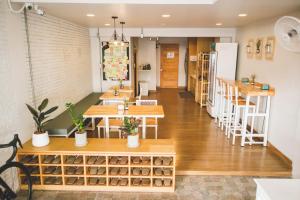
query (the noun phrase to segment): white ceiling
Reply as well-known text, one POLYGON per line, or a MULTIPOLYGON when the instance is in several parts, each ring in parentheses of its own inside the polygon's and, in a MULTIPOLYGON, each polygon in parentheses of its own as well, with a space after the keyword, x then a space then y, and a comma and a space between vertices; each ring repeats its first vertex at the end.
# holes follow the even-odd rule
MULTIPOLYGON (((110 17, 113 15, 119 16, 119 19, 126 22, 126 27, 216 27, 216 23, 222 23, 222 27, 237 27, 262 19, 286 14, 293 11, 300 10, 300 0, 219 0, 215 3, 210 5, 208 3, 211 0, 207 0, 206 4, 152 4, 118 4, 115 0, 114 4, 106 4, 68 3, 41 3, 42 0, 35 0, 40 6, 44 8, 47 14, 53 15, 76 23, 82 25, 90 27, 103 27, 105 23, 114 24, 110 17), (170 14, 171 18, 162 18, 161 14, 170 14), (95 17, 86 17, 87 12, 95 14, 95 17), (241 13, 247 13, 248 17, 237 17, 241 13)), ((186 0, 186 2, 191 3, 196 0, 186 0)), ((178 0, 174 0, 174 2, 181 2, 178 0)), ((59 2, 63 2, 63 0, 58 0, 59 2)), ((81 2, 76 0, 72 2, 81 2)), ((206 0, 201 0, 202 3, 206 0)))

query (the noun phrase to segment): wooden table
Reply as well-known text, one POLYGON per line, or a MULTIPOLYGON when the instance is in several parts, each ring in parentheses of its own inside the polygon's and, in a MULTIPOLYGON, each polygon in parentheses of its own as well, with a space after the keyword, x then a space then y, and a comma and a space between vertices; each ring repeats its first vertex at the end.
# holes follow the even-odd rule
POLYGON ((133 88, 132 90, 130 86, 124 86, 124 88, 120 88, 119 86, 113 86, 106 92, 114 92, 114 88, 117 87, 118 87, 119 92, 132 93, 133 93, 133 88))
POLYGON ((118 118, 129 117, 142 118, 142 137, 146 139, 146 118, 164 118, 164 111, 162 106, 161 105, 149 106, 151 105, 144 106, 140 106, 130 105, 127 110, 123 112, 119 112, 118 109, 117 105, 92 105, 83 115, 84 118, 92 118, 93 122, 95 118, 103 118, 105 122, 105 131, 107 136, 109 136, 109 118, 118 118))
POLYGON ((106 92, 102 94, 99 98, 99 99, 104 101, 105 100, 129 100, 132 95, 131 93, 125 92, 119 92, 119 93, 116 97, 116 94, 115 96, 113 92, 106 92))
POLYGON ((271 86, 269 90, 262 90, 261 87, 262 83, 255 83, 254 85, 247 83, 242 83, 241 81, 231 80, 222 79, 224 82, 229 84, 233 86, 234 87, 238 87, 239 92, 246 97, 246 105, 243 118, 242 127, 242 135, 241 146, 244 146, 246 144, 262 144, 267 147, 268 133, 268 129, 270 109, 270 101, 271 97, 275 95, 275 89, 271 86), (262 133, 252 133, 252 131, 247 131, 247 125, 248 119, 249 117, 253 117, 251 128, 254 124, 254 117, 263 117, 264 119, 264 129, 262 133), (252 98, 256 98, 256 104, 255 111, 250 113, 249 111, 250 99, 252 98), (261 98, 266 98, 265 111, 260 111, 260 108, 261 98), (253 137, 262 137, 264 141, 253 141, 253 137), (246 138, 250 139, 248 140, 250 141, 246 141, 246 138))

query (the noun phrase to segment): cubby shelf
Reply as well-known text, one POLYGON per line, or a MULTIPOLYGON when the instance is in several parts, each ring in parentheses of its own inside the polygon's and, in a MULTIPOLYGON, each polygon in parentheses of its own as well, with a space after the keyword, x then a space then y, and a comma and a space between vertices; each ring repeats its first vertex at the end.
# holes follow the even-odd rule
MULTIPOLYGON (((133 151, 126 147, 126 142, 122 151, 115 151, 114 146, 118 147, 127 140, 111 139, 108 141, 102 142, 103 139, 89 139, 89 145, 99 142, 97 151, 93 148, 85 147, 84 150, 79 150, 74 146, 73 151, 64 151, 55 147, 62 143, 66 145, 73 139, 59 138, 51 139, 50 148, 33 148, 29 142, 24 144, 24 148, 19 150, 17 157, 20 162, 23 160, 30 160, 30 156, 34 155, 38 158, 36 164, 28 164, 28 166, 39 166, 39 173, 31 175, 36 179, 32 189, 41 190, 68 190, 91 191, 129 191, 152 192, 173 192, 175 189, 175 166, 176 156, 173 144, 171 140, 152 140, 142 141, 140 145, 151 146, 153 148, 140 147, 133 151), (171 172, 171 176, 155 176, 154 172, 157 168, 163 170, 169 169, 171 172), (149 168, 149 175, 133 175, 133 169, 141 169, 140 173, 145 168, 149 168), (154 165, 156 159, 169 159, 169 165, 154 165), (132 164, 133 159, 142 161, 142 159, 148 160, 149 164, 132 164), (53 157, 62 161, 56 164, 51 163, 53 157), (127 174, 121 175, 119 171, 123 168, 127 169, 127 174), (149 151, 148 149, 157 149, 157 151, 149 151), (159 187, 155 185, 155 181, 159 183, 159 187), (72 163, 76 158, 78 163, 72 163), (99 159, 99 164, 93 164, 99 159), (52 174, 56 169, 58 174, 52 174), (95 174, 89 174, 92 169, 95 174), (123 166, 120 162, 128 163, 123 166), (139 185, 134 185, 132 182, 139 183, 139 185), (115 170, 113 176, 111 172, 113 169, 115 170), (160 148, 154 148, 156 145, 160 148), (48 173, 44 172, 49 169, 48 173), (98 170, 101 170, 98 175, 98 170), (117 162, 117 164, 110 164, 117 162)), ((20 173, 21 189, 25 189, 24 176, 20 173)))

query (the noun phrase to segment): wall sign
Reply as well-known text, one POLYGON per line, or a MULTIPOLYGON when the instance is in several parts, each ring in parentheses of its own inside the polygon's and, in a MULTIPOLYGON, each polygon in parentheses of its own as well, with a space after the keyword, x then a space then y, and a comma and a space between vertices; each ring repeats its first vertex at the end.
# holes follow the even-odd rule
POLYGON ((174 52, 167 52, 167 59, 173 59, 175 56, 174 52))
POLYGON ((197 60, 197 56, 195 55, 191 55, 189 59, 191 62, 196 62, 197 60))

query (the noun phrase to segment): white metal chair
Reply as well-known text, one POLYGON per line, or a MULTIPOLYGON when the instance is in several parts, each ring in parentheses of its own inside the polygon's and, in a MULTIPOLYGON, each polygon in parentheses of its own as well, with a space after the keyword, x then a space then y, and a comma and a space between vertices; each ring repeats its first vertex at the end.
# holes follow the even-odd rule
MULTIPOLYGON (((123 123, 123 118, 110 118, 109 121, 109 130, 114 129, 118 131, 119 133, 119 138, 121 138, 121 132, 120 128, 122 127, 123 123)), ((124 104, 125 102, 124 100, 120 99, 111 99, 107 100, 103 100, 103 105, 117 105, 124 104)), ((108 137, 110 137, 109 133, 107 136, 105 133, 105 121, 102 119, 97 125, 98 133, 98 137, 101 138, 100 131, 102 127, 104 133, 104 137, 110 138, 108 137)))
MULTIPOLYGON (((157 139, 158 125, 158 119, 156 118, 147 118, 146 121, 146 127, 154 127, 155 129, 155 139, 157 139)), ((139 106, 143 105, 144 106, 157 105, 157 100, 136 100, 136 105, 139 106)), ((140 126, 142 126, 141 124, 140 126)))

